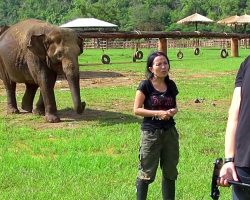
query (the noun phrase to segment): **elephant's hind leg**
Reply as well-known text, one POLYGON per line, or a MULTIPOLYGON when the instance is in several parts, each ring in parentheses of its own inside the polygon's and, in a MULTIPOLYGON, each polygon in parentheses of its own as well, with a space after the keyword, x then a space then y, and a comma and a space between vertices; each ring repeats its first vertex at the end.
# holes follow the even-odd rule
POLYGON ((48 114, 45 114, 45 107, 43 99, 41 92, 38 100, 38 101, 36 105, 36 107, 33 111, 33 113, 41 115, 45 115, 45 117, 46 121, 54 123, 59 122, 60 122, 60 118, 55 115, 50 114, 46 113, 48 114))
POLYGON ((41 94, 40 92, 39 98, 36 104, 36 108, 34 110, 33 108, 33 113, 36 114, 41 115, 45 115, 45 108, 43 99, 41 94))
POLYGON ((38 86, 37 85, 29 84, 25 84, 26 86, 26 90, 24 95, 22 99, 22 109, 28 112, 32 112, 33 106, 33 102, 36 92, 38 88, 38 86))
POLYGON ((7 98, 7 113, 10 114, 15 113, 19 113, 19 111, 17 107, 16 94, 16 83, 11 81, 4 81, 5 86, 6 90, 7 98))

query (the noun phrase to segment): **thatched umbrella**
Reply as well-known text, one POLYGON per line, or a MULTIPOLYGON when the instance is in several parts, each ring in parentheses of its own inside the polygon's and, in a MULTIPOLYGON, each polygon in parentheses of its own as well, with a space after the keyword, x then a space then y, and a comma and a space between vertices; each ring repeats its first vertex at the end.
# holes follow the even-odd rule
POLYGON ((244 30, 246 33, 246 25, 249 24, 250 24, 250 15, 244 14, 246 15, 239 16, 239 18, 237 20, 237 24, 241 24, 244 25, 244 30))
POLYGON ((194 14, 189 16, 178 21, 177 23, 180 24, 193 24, 191 23, 195 24, 196 30, 197 32, 197 29, 198 23, 207 24, 205 23, 210 23, 214 22, 214 21, 204 16, 197 13, 194 14))
MULTIPOLYGON (((246 34, 246 28, 247 24, 250 24, 250 15, 245 14, 241 16, 237 19, 237 24, 243 25, 244 27, 244 31, 246 34)), ((247 47, 247 39, 244 40, 245 46, 246 49, 247 47)))
POLYGON ((222 24, 234 24, 238 21, 236 20, 240 17, 237 15, 233 15, 235 16, 231 16, 218 21, 217 23, 222 24))
POLYGON ((232 26, 234 25, 234 28, 236 31, 237 21, 239 18, 239 16, 237 15, 233 15, 235 16, 231 16, 218 21, 217 23, 220 24, 224 24, 232 26))
MULTIPOLYGON (((203 24, 211 23, 214 21, 204 16, 197 13, 194 14, 189 16, 178 21, 177 23, 180 24, 195 24, 196 30, 197 32, 198 28, 197 30, 198 23, 203 24)), ((194 53, 195 55, 199 55, 200 51, 200 49, 196 46, 199 46, 199 39, 196 39, 195 43, 196 49, 195 47, 194 53)))
POLYGON ((229 17, 226 18, 218 21, 217 23, 222 24, 235 25, 235 31, 236 29, 236 25, 243 25, 244 27, 244 31, 246 31, 246 25, 249 24, 250 24, 250 15, 244 14, 246 15, 242 15, 240 16, 236 15, 229 17))

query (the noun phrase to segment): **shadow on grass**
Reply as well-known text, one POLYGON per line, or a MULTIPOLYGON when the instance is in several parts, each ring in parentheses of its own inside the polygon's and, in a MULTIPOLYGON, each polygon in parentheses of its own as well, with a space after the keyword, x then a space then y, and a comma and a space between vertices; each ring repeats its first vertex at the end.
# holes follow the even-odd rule
POLYGON ((104 78, 119 77, 124 77, 124 75, 120 73, 107 71, 108 72, 92 71, 80 71, 80 79, 98 78, 104 78))
MULTIPOLYGON (((105 78, 120 77, 124 77, 124 75, 120 73, 116 72, 112 72, 108 71, 104 72, 96 71, 80 71, 80 79, 84 79, 99 78, 105 78)), ((66 78, 62 75, 58 75, 58 80, 62 80, 66 78)))
POLYGON ((80 66, 93 66, 106 65, 104 66, 112 65, 127 64, 140 63, 144 63, 147 61, 143 60, 137 60, 136 62, 128 61, 114 62, 109 63, 111 64, 96 63, 83 63, 78 65, 80 66))
POLYGON ((62 122, 73 121, 99 121, 100 123, 109 124, 113 125, 111 124, 128 123, 133 123, 137 122, 140 123, 141 121, 141 119, 131 114, 123 114, 125 113, 111 111, 103 110, 85 109, 83 113, 81 114, 76 114, 71 108, 67 108, 65 109, 59 110, 58 113, 60 117, 62 122))

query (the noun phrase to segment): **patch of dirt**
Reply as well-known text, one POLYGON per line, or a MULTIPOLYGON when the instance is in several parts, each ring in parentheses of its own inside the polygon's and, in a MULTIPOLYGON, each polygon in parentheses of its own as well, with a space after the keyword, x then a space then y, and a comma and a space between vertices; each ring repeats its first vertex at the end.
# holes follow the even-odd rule
POLYGON ((232 70, 224 72, 210 72, 204 73, 206 72, 200 73, 198 71, 194 73, 189 71, 190 70, 182 69, 173 69, 175 70, 170 70, 170 74, 173 79, 174 76, 174 79, 186 79, 190 80, 194 79, 207 78, 220 77, 232 75, 235 76, 237 72, 238 71, 232 70))
MULTIPOLYGON (((230 105, 231 99, 223 100, 214 100, 198 99, 198 98, 186 102, 184 103, 180 103, 179 101, 178 105, 181 109, 186 110, 190 109, 195 110, 200 110, 205 108, 203 107, 217 108, 224 109, 222 110, 228 109, 230 105)), ((213 110, 210 111, 213 112, 213 110)))
MULTIPOLYGON (((141 76, 137 74, 139 73, 127 72, 122 73, 114 72, 100 71, 96 72, 92 71, 82 71, 80 74, 80 87, 82 88, 103 87, 116 86, 120 86, 138 84, 140 80, 144 79, 143 75, 141 76)), ((67 81, 62 77, 59 77, 56 83, 55 87, 58 88, 62 88, 69 89, 67 81)))
POLYGON ((202 78, 206 78, 219 77, 231 75, 236 75, 235 73, 237 72, 233 71, 229 71, 227 72, 218 72, 214 73, 213 71, 213 73, 201 74, 194 74, 190 76, 191 79, 202 78))
MULTIPOLYGON (((143 75, 138 75, 138 73, 129 72, 119 73, 118 72, 100 71, 96 72, 92 71, 82 71, 80 74, 80 87, 83 88, 101 87, 116 86, 130 85, 137 84, 144 78, 143 75)), ((67 80, 62 77, 59 76, 57 81, 56 82, 55 88, 59 88, 67 90, 69 90, 69 86, 68 85, 67 80)), ((1 95, 5 96, 6 94, 4 86, 2 82, 2 80, 0 80, 0 95, 1 95)), ((17 84, 17 92, 19 92, 23 93, 25 89, 25 85, 23 84, 17 84)))
MULTIPOLYGON (((101 104, 97 106, 94 110, 88 108, 88 101, 87 103, 87 107, 82 115, 77 114, 70 108, 65 108, 58 111, 58 113, 62 121, 63 122, 57 123, 46 123, 43 117, 38 116, 35 120, 33 114, 22 111, 20 115, 6 115, 6 98, 3 98, 2 102, 0 102, 0 114, 7 118, 8 123, 13 124, 21 124, 25 120, 26 125, 36 129, 68 128, 80 127, 85 124, 90 125, 95 124, 99 122, 104 123, 128 123, 131 119, 131 121, 135 122, 139 120, 137 117, 133 116, 132 111, 133 103, 132 101, 124 105, 124 101, 117 101, 111 105, 105 105, 101 104), (129 114, 125 115, 123 111, 131 113, 129 114)), ((111 87, 116 86, 128 86, 130 85, 137 86, 140 81, 144 78, 144 73, 126 72, 100 71, 82 71, 80 74, 80 87, 83 88, 111 87)), ((179 79, 194 79, 199 78, 221 76, 230 75, 235 73, 235 71, 223 73, 198 74, 194 74, 186 77, 184 72, 180 70, 176 70, 171 72, 171 76, 174 80, 179 79)), ((58 77, 55 87, 56 89, 65 90, 70 90, 67 81, 62 77, 58 77)), ((186 103, 186 105, 181 105, 182 108, 189 107, 199 109, 203 106, 205 102, 198 104, 191 101, 186 103)), ((21 97, 25 90, 25 84, 17 84, 17 94, 21 94, 21 97)), ((0 81, 0 95, 7 97, 2 81, 0 81)), ((211 106, 222 105, 229 102, 210 102, 211 106)))
MULTIPOLYGON (((128 109, 132 111, 133 102, 129 105, 124 106, 124 102, 116 101, 112 106, 112 108, 108 108, 101 105, 94 110, 88 108, 88 101, 87 103, 87 107, 84 112, 84 113, 80 115, 75 113, 71 108, 64 108, 63 110, 59 110, 58 113, 62 121, 63 122, 57 123, 46 123, 43 117, 38 116, 34 123, 33 114, 23 112, 19 105, 20 113, 19 115, 6 115, 6 98, 0 104, 0 111, 1 115, 7 118, 10 124, 16 124, 23 123, 23 121, 30 126, 35 129, 67 128, 70 128, 82 126, 84 124, 90 125, 96 123, 97 121, 105 123, 115 122, 116 123, 124 122, 128 118, 134 117, 133 121, 138 119, 133 116, 124 114, 121 112, 128 109)), ((82 71, 80 74, 80 87, 83 88, 108 87, 117 86, 123 86, 136 85, 144 78, 144 74, 140 74, 132 72, 124 72, 100 71, 82 71)), ((55 85, 55 89, 65 90, 69 90, 68 81, 63 77, 59 77, 55 85)), ((20 94, 22 96, 25 90, 25 84, 17 84, 17 94, 20 94)), ((7 97, 4 86, 0 79, 0 95, 7 97)))

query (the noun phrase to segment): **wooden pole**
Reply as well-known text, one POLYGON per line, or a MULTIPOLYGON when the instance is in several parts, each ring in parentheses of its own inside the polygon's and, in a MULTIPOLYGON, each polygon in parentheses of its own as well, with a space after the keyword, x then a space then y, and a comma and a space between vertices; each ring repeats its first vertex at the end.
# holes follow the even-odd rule
POLYGON ((240 39, 245 38, 250 38, 249 34, 229 33, 208 32, 198 32, 200 31, 192 32, 182 32, 178 31, 170 32, 147 32, 141 31, 140 34, 139 34, 135 32, 91 32, 77 31, 77 32, 81 37, 86 38, 110 38, 114 39, 115 38, 136 39, 149 38, 224 38, 222 39, 231 38, 236 38, 240 39))
POLYGON ((238 57, 239 56, 238 45, 238 39, 236 38, 231 38, 231 56, 234 57, 238 57))
POLYGON ((158 51, 164 52, 167 56, 167 39, 165 38, 159 38, 158 45, 158 51))

